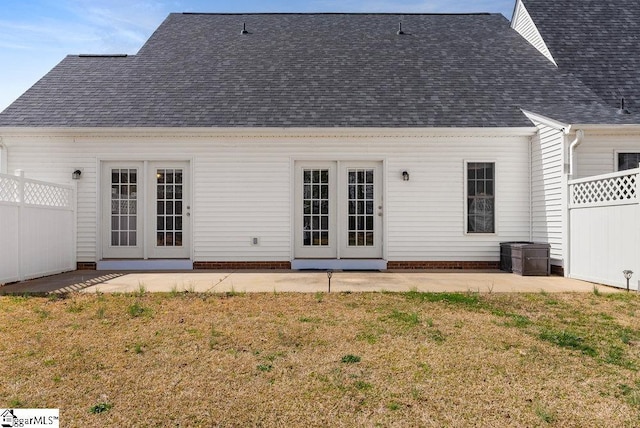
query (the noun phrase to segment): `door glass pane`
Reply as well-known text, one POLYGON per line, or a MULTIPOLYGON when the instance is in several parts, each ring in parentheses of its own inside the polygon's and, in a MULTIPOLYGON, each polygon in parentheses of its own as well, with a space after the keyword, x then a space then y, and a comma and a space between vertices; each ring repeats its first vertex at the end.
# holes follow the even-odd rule
POLYGON ((137 244, 136 234, 137 230, 137 219, 136 215, 138 199, 137 198, 137 169, 113 168, 111 174, 111 246, 118 247, 135 247, 137 244))
POLYGON ((160 168, 156 170, 156 193, 157 197, 156 228, 156 245, 160 247, 181 247, 183 244, 182 226, 183 222, 182 213, 182 204, 183 200, 182 185, 174 185, 174 183, 182 183, 183 177, 183 171, 180 169, 170 169, 160 168))
POLYGON ((302 233, 304 246, 329 246, 329 195, 329 169, 309 169, 303 171, 302 195, 303 212, 302 233))
POLYGON ((362 247, 374 246, 374 232, 373 228, 374 220, 374 169, 349 169, 347 173, 348 177, 347 191, 348 199, 348 219, 347 223, 348 231, 348 246, 355 247, 364 246, 362 247))

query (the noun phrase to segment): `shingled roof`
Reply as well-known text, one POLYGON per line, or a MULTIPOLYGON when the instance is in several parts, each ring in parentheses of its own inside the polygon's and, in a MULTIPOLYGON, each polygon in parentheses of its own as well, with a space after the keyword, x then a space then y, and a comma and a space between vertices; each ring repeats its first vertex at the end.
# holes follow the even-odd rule
POLYGON ((94 56, 68 56, 0 115, 0 126, 49 127, 511 127, 532 126, 520 109, 541 113, 552 112, 555 119, 571 123, 621 123, 633 121, 629 115, 618 115, 583 83, 557 69, 509 26, 509 22, 500 14, 461 14, 455 15, 407 14, 171 14, 136 55, 108 57, 94 56), (240 34, 244 23, 249 34, 240 34), (400 22, 404 34, 397 34, 400 22))
POLYGON ((640 1, 636 0, 522 0, 550 51, 560 70, 575 75, 598 94, 609 106, 620 107, 620 100, 624 96, 628 110, 640 114, 640 1))

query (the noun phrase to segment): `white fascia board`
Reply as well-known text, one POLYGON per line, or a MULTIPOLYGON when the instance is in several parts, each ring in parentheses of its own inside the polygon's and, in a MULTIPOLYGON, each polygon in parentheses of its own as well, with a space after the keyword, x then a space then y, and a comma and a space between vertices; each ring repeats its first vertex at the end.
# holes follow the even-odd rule
POLYGON ((223 128, 160 128, 156 127, 142 128, 81 128, 29 127, 0 127, 0 136, 11 137, 27 136, 36 137, 50 137, 54 136, 67 137, 159 137, 163 136, 188 137, 281 137, 289 138, 312 137, 348 137, 361 138, 384 137, 404 138, 419 137, 513 137, 530 136, 534 134, 538 128, 532 127, 511 127, 425 128, 251 128, 245 127, 223 128))
POLYGON ((579 129, 584 131, 588 131, 592 134, 605 134, 612 135, 610 134, 621 135, 640 135, 640 124, 571 124, 565 131, 566 135, 579 129))
POLYGON ((521 0, 517 0, 514 5, 514 8, 512 13, 511 24, 511 28, 515 30, 520 22, 520 12, 523 7, 524 9, 524 5, 522 4, 521 0))
POLYGON ((555 129, 565 131, 571 127, 571 125, 566 123, 561 122, 543 115, 522 109, 521 110, 525 116, 534 122, 538 122, 555 129))
POLYGON ((593 133, 620 134, 640 134, 640 124, 582 124, 578 123, 570 124, 558 121, 543 115, 525 110, 521 110, 528 118, 534 122, 538 122, 555 129, 560 130, 567 134, 575 133, 575 130, 579 129, 593 133))

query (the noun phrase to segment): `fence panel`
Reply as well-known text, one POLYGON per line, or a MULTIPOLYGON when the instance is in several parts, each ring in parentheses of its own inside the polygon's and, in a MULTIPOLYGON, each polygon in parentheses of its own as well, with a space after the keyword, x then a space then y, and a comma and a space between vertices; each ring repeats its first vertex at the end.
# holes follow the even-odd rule
POLYGON ((640 273, 640 207, 637 188, 640 170, 636 169, 616 173, 570 181, 569 230, 570 230, 569 277, 619 287, 626 287, 626 281, 623 275, 623 270, 631 270, 635 273, 630 282, 630 288, 637 290, 640 273))
POLYGON ((15 176, 0 174, 0 284, 28 279, 58 273, 75 269, 76 261, 75 238, 75 186, 68 186, 27 179, 22 176, 15 176))

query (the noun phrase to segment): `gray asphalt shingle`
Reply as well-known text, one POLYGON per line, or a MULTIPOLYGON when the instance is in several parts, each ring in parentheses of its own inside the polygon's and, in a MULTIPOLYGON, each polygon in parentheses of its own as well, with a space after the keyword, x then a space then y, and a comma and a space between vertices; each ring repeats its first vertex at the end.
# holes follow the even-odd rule
POLYGON ((608 105, 616 108, 620 106, 620 99, 624 96, 628 110, 640 114, 640 1, 636 0, 522 0, 559 67, 562 71, 573 74, 596 92, 608 105))
POLYGON ((636 123, 637 117, 618 115, 580 81, 559 70, 516 33, 501 14, 444 15, 358 14, 171 14, 136 55, 125 57, 69 56, 0 115, 0 126, 105 127, 505 127, 532 126, 519 109, 524 108, 541 114, 552 112, 559 121, 590 123, 636 123), (401 21, 406 35, 395 34, 401 21), (244 22, 250 34, 240 34, 244 22))

